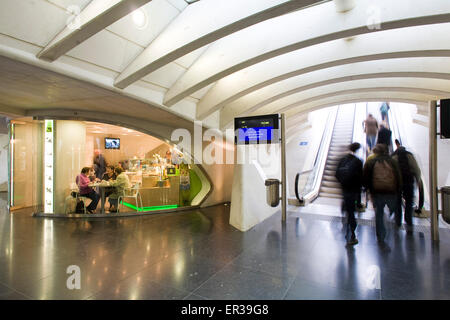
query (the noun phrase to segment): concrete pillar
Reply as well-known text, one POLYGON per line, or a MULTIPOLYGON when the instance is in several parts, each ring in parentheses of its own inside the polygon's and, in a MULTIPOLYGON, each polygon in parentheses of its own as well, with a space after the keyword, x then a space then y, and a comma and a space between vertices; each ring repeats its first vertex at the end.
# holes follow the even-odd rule
POLYGON ((55 158, 54 162, 55 166, 54 189, 55 195, 54 199, 55 199, 54 209, 55 213, 64 213, 64 206, 65 198, 69 195, 71 183, 74 183, 76 177, 80 172, 85 163, 86 155, 86 125, 80 121, 55 121, 55 158))

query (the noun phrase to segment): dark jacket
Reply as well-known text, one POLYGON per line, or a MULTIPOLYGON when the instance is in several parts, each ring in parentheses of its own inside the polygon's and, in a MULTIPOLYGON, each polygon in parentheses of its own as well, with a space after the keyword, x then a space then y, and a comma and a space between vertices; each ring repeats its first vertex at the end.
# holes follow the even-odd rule
POLYGON ((112 177, 109 177, 108 173, 106 172, 105 172, 102 177, 101 179, 107 181, 109 181, 111 178, 111 180, 115 180, 116 179, 116 175, 115 171, 112 175, 112 177))
POLYGON ((97 178, 101 179, 106 170, 107 163, 104 157, 101 154, 94 157, 94 164, 95 174, 97 178))
MULTIPOLYGON (((363 186, 369 190, 371 194, 375 193, 373 189, 373 169, 376 161, 385 160, 394 170, 395 178, 397 182, 396 190, 397 188, 397 193, 401 191, 402 187, 402 179, 398 163, 394 160, 388 155, 378 155, 366 161, 363 171, 363 186)), ((382 192, 377 192, 380 193, 382 192)))
POLYGON ((392 159, 396 161, 399 165, 402 177, 403 183, 406 184, 413 184, 415 179, 418 184, 421 180, 421 172, 419 167, 412 153, 408 152, 402 145, 392 154, 392 159), (402 154, 405 156, 406 164, 401 164, 402 158, 402 154))
POLYGON ((341 166, 346 162, 350 160, 353 162, 351 168, 352 166, 352 180, 350 184, 346 185, 345 186, 341 184, 341 186, 344 192, 352 192, 359 193, 361 192, 362 184, 362 172, 363 166, 362 162, 359 158, 352 154, 349 154, 345 156, 339 161, 337 168, 341 166))
POLYGON ((384 127, 381 127, 378 133, 378 138, 377 143, 384 144, 388 146, 391 144, 391 137, 392 133, 391 130, 388 129, 384 127))

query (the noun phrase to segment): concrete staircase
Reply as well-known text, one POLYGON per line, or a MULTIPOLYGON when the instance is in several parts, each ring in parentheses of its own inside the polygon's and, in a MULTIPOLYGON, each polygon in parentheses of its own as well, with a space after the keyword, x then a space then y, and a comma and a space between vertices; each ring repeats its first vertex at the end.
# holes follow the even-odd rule
POLYGON ((344 155, 348 153, 348 146, 352 143, 355 107, 350 105, 340 106, 338 110, 337 116, 329 149, 327 159, 319 193, 319 197, 334 198, 342 198, 342 190, 339 183, 335 177, 336 168, 339 161, 344 155))

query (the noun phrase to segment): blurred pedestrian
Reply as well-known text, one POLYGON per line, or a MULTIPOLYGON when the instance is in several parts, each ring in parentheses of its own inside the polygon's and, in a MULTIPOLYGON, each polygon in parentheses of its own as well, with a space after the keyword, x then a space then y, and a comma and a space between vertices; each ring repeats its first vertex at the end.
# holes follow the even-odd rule
POLYGON ((387 121, 388 113, 390 107, 388 102, 383 102, 381 106, 380 107, 380 111, 382 119, 382 121, 387 121))
POLYGON ((378 133, 378 123, 376 119, 374 118, 372 114, 369 114, 367 118, 364 122, 364 131, 366 134, 366 141, 368 148, 369 153, 375 145, 377 133, 378 133))
POLYGON ((400 170, 396 161, 395 161, 389 156, 387 147, 383 144, 377 144, 374 149, 375 156, 367 160, 364 166, 363 173, 363 185, 369 189, 375 209, 376 217, 376 232, 378 241, 383 243, 386 233, 384 222, 384 207, 387 205, 391 213, 397 210, 398 196, 402 188, 402 182, 400 170))
POLYGON ((346 239, 348 245, 354 245, 358 243, 355 232, 357 224, 354 214, 359 197, 361 192, 362 182, 362 169, 363 167, 362 162, 355 154, 361 145, 356 142, 350 145, 349 148, 350 153, 343 157, 338 163, 335 176, 341 185, 343 192, 345 210, 347 213, 347 226, 346 239))
POLYGON ((94 168, 96 176, 96 178, 101 179, 106 171, 107 163, 104 157, 99 149, 95 149, 94 152, 94 168))
POLYGON ((406 150, 405 147, 401 146, 400 142, 396 138, 395 143, 397 147, 396 151, 392 154, 392 158, 398 163, 400 170, 403 183, 400 195, 399 194, 397 209, 395 212, 395 217, 396 225, 400 228, 402 221, 402 197, 405 201, 404 218, 407 225, 412 227, 412 218, 414 195, 414 185, 415 181, 419 186, 421 182, 421 172, 416 160, 412 153, 406 150))
POLYGON ((378 132, 377 144, 384 144, 389 148, 391 144, 392 131, 390 130, 388 125, 387 122, 383 121, 380 125, 380 128, 378 132))

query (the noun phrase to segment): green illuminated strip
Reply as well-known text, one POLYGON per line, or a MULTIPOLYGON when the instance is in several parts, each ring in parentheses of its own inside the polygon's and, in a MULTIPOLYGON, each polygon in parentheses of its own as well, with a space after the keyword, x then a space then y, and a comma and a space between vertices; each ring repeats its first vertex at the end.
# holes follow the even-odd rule
POLYGON ((139 208, 139 209, 135 206, 131 204, 121 201, 122 204, 137 211, 151 211, 160 210, 177 208, 179 206, 177 205, 171 205, 155 206, 139 208))

